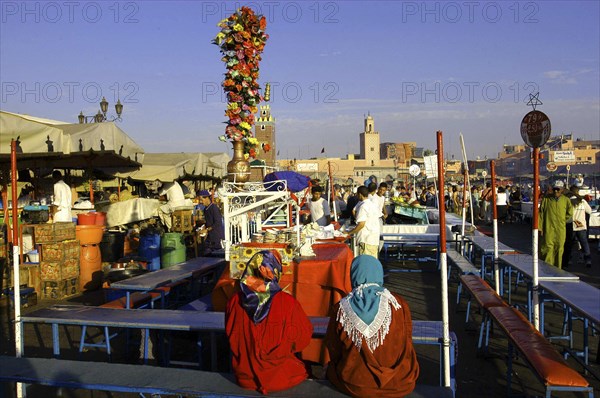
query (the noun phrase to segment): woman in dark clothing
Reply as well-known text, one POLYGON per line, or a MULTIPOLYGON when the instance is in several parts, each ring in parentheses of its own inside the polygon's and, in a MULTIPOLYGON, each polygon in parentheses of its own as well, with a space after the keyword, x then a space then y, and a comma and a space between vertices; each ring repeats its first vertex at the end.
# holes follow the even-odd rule
POLYGON ((201 201, 204 206, 204 211, 205 225, 207 233, 204 243, 204 254, 208 254, 212 251, 222 249, 221 240, 225 239, 223 219, 218 206, 213 203, 210 194, 207 190, 203 190, 198 193, 201 201))

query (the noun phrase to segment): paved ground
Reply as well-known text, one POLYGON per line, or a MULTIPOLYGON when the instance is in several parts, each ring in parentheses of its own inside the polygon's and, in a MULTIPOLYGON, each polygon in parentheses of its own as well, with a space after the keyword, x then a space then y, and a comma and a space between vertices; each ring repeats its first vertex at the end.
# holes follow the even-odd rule
MULTIPOLYGON (((472 311, 470 321, 465 325, 465 300, 459 306, 455 304, 457 283, 455 279, 450 281, 449 289, 450 307, 450 328, 458 337, 458 363, 456 371, 457 385, 457 397, 505 397, 506 391, 505 370, 506 340, 497 329, 492 335, 489 351, 484 354, 477 353, 476 349, 480 316, 476 311, 472 311)), ((427 320, 441 320, 440 278, 434 262, 393 260, 384 264, 388 273, 386 280, 387 287, 403 295, 409 303, 414 319, 427 320), (426 272, 403 272, 407 270, 426 272)), ((530 225, 525 224, 507 224, 499 226, 499 235, 502 242, 522 252, 530 253, 531 239, 530 225)), ((420 383, 435 384, 439 382, 439 366, 437 346, 417 346, 421 368, 420 383)), ((522 362, 518 360, 515 365, 516 374, 513 378, 512 393, 530 396, 542 395, 542 386, 522 362)), ((41 333, 37 335, 29 325, 25 331, 26 355, 51 357, 50 328, 41 328, 41 333)), ((10 314, 4 300, 0 302, 0 355, 14 355, 14 333, 10 321, 10 314)), ((104 392, 70 391, 59 391, 37 387, 32 387, 28 396, 33 397, 137 397, 137 394, 109 394, 104 392)), ((587 282, 600 288, 600 261, 595 240, 593 244, 593 268, 586 268, 578 263, 568 270, 577 274, 587 282)), ((549 306, 547 310, 547 327, 551 334, 557 334, 562 324, 562 312, 549 306)), ((68 328, 68 334, 61 333, 64 339, 60 347, 75 347, 79 336, 79 328, 68 328), (71 340, 67 341, 66 334, 71 340)), ((69 301, 95 305, 102 299, 99 291, 73 298, 69 301)), ((195 340, 180 335, 177 342, 179 353, 193 352, 195 340)), ((135 361, 137 353, 128 354, 118 347, 112 361, 124 362, 135 361)), ((82 360, 108 360, 103 352, 92 350, 83 354, 82 360)), ((513 297, 516 303, 525 303, 525 288, 521 285, 513 297)), ((60 351, 66 359, 79 359, 76 348, 60 351)), ((598 336, 592 336, 591 341, 591 358, 596 359, 598 347, 598 336)), ((600 382, 588 374, 588 379, 596 389, 596 395, 600 394, 600 382)), ((581 321, 575 328, 576 347, 581 342, 581 321)), ((0 397, 11 396, 7 391, 8 386, 0 386, 0 397)), ((576 370, 583 370, 575 360, 569 358, 569 362, 576 370)), ((591 370, 600 376, 600 365, 593 363, 591 370)), ((421 252, 417 255, 422 258, 431 257, 431 253, 421 252)), ((564 393, 559 397, 576 397, 576 394, 564 393)), ((36 308, 54 303, 41 301, 36 308)), ((557 349, 565 344, 557 342, 557 349)), ((224 368, 226 360, 219 365, 224 368)), ((321 369, 315 368, 316 374, 321 369)))

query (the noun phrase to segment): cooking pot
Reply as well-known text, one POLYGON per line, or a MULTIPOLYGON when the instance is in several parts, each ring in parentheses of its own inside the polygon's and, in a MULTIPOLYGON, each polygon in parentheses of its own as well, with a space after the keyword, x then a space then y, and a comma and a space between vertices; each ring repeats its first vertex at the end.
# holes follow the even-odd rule
POLYGON ((111 283, 118 282, 132 277, 141 275, 150 271, 138 268, 125 268, 121 269, 117 268, 112 268, 105 277, 105 280, 111 283))

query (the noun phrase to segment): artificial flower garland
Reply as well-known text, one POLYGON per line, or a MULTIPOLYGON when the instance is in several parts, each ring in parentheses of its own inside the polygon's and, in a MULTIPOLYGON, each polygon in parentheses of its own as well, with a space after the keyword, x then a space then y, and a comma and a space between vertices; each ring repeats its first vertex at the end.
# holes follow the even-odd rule
MULTIPOLYGON (((225 134, 218 137, 222 141, 243 141, 245 156, 253 158, 258 154, 259 141, 254 137, 252 128, 255 122, 255 114, 258 110, 258 105, 262 99, 259 90, 258 80, 261 55, 268 37, 265 33, 266 19, 263 15, 256 15, 253 10, 247 7, 242 7, 229 17, 221 21, 218 25, 221 29, 212 43, 218 45, 223 56, 222 60, 226 65, 227 70, 222 86, 227 95, 228 103, 225 114, 228 118, 225 134)), ((264 144, 260 147, 265 151, 269 150, 269 144, 264 144)))

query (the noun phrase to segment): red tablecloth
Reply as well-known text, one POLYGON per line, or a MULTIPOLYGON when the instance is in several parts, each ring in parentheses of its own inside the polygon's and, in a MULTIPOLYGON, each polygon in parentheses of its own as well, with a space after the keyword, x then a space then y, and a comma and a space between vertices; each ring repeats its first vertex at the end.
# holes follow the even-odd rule
MULTIPOLYGON (((282 277, 279 283, 283 290, 294 296, 300 303, 308 316, 329 316, 330 307, 351 291, 350 274, 350 267, 353 257, 352 251, 345 244, 335 243, 321 243, 312 245, 316 258, 303 258, 284 268, 282 277)), ((216 285, 212 293, 212 302, 215 311, 225 311, 227 301, 239 290, 239 282, 230 278, 229 273, 229 268, 226 268, 216 285)), ((322 343, 322 339, 312 339, 310 344, 302 353, 303 359, 324 364, 328 362, 328 356, 322 343)))

